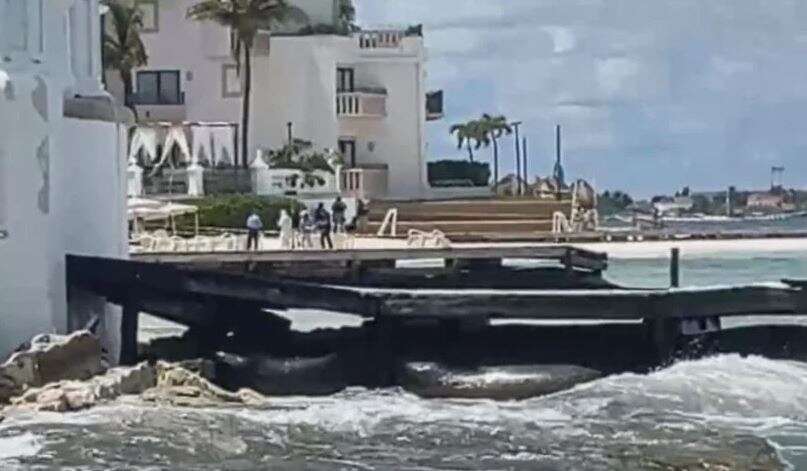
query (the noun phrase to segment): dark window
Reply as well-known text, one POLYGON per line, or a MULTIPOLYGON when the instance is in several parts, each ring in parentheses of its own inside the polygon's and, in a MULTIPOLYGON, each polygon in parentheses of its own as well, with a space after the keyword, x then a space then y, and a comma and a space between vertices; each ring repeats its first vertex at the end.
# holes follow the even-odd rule
POLYGON ((345 160, 345 164, 352 168, 356 167, 356 147, 355 140, 351 139, 340 139, 338 145, 339 143, 339 151, 342 156, 345 160))
POLYGON ((184 103, 184 96, 181 91, 179 71, 143 71, 137 73, 137 91, 135 103, 139 104, 162 105, 178 105, 184 103))
POLYGON ((337 92, 352 92, 355 90, 354 85, 354 70, 350 68, 337 68, 337 92))

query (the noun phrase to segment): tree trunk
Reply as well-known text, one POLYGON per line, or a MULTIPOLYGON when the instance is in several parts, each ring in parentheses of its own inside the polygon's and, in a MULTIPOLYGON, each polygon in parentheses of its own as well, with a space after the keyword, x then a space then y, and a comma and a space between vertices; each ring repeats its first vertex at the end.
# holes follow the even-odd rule
POLYGON ((499 171, 498 152, 498 148, 497 139, 493 137, 492 141, 493 145, 494 159, 494 185, 497 185, 499 181, 499 171))
POLYGON ((467 142, 467 149, 469 154, 469 158, 470 162, 474 162, 474 158, 472 149, 471 144, 469 139, 467 142))
POLYGON ((124 89, 124 106, 132 110, 132 111, 137 121, 137 111, 135 106, 132 102, 133 86, 133 81, 131 71, 127 70, 119 70, 124 89))
POLYGON ((249 144, 248 140, 249 134, 249 117, 251 93, 251 83, 252 79, 251 68, 251 46, 248 44, 244 44, 244 75, 244 87, 242 101, 242 152, 241 150, 243 168, 247 168, 249 164, 249 155, 248 157, 249 144))

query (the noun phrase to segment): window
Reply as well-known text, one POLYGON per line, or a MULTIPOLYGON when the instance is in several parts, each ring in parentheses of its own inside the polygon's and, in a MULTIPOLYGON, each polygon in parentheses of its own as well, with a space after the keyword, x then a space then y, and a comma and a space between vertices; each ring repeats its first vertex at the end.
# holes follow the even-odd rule
POLYGON ((184 95, 181 91, 180 78, 180 71, 142 71, 137 73, 137 93, 134 101, 136 104, 153 105, 177 105, 184 104, 184 95))
POLYGON ((337 68, 337 92, 341 93, 344 92, 352 92, 355 90, 354 85, 354 70, 351 68, 337 68))
POLYGON ((356 144, 354 139, 350 138, 344 138, 339 140, 338 144, 340 153, 345 161, 345 164, 352 168, 356 167, 356 144))
POLYGON ((226 64, 222 66, 222 92, 224 98, 240 97, 242 94, 242 82, 236 65, 226 64))
POLYGON ((141 31, 145 33, 154 33, 159 31, 159 17, 158 0, 137 0, 137 5, 142 13, 143 25, 141 31))

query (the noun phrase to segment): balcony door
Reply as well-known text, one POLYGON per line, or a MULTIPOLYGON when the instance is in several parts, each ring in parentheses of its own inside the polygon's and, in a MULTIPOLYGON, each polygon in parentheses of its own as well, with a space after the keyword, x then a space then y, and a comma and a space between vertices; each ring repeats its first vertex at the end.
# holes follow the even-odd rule
POLYGON ((357 166, 356 161, 356 144, 354 139, 340 139, 338 143, 339 147, 339 151, 342 156, 345 160, 345 164, 350 168, 354 168, 357 166))
POLYGON ((337 93, 353 92, 355 89, 354 73, 354 69, 350 68, 337 68, 337 93))

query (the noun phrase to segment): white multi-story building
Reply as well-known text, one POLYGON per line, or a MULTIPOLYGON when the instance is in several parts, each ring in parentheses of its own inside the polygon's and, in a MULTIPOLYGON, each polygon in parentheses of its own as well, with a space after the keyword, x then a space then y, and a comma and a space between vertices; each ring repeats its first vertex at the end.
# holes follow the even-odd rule
MULTIPOLYGON (((303 34, 302 31, 326 30, 338 23, 338 0, 292 0, 294 4, 307 14, 307 24, 286 24, 271 36, 260 34, 254 49, 249 161, 253 160, 258 150, 277 149, 287 142, 288 135, 312 141, 317 148, 339 150, 345 159, 341 187, 349 195, 379 198, 424 198, 429 196, 426 168, 427 145, 425 137, 427 120, 440 116, 427 113, 426 53, 419 28, 364 31, 348 34, 303 34)), ((145 19, 143 38, 148 54, 148 65, 135 71, 135 100, 141 121, 202 122, 241 122, 241 81, 231 54, 229 31, 214 23, 188 20, 185 13, 197 0, 137 0, 145 19)), ((121 89, 118 85, 116 93, 122 101, 121 89)))
MULTIPOLYGON (((101 300, 77 291, 70 293, 70 302, 78 315, 68 319, 65 259, 67 254, 125 257, 127 253, 126 220, 124 195, 126 130, 131 123, 131 113, 116 106, 101 84, 100 15, 98 0, 0 0, 0 357, 36 334, 44 332, 62 332, 76 327, 94 312, 100 315, 111 308, 101 300)), ((104 321, 114 318, 114 314, 102 316, 104 321)))

